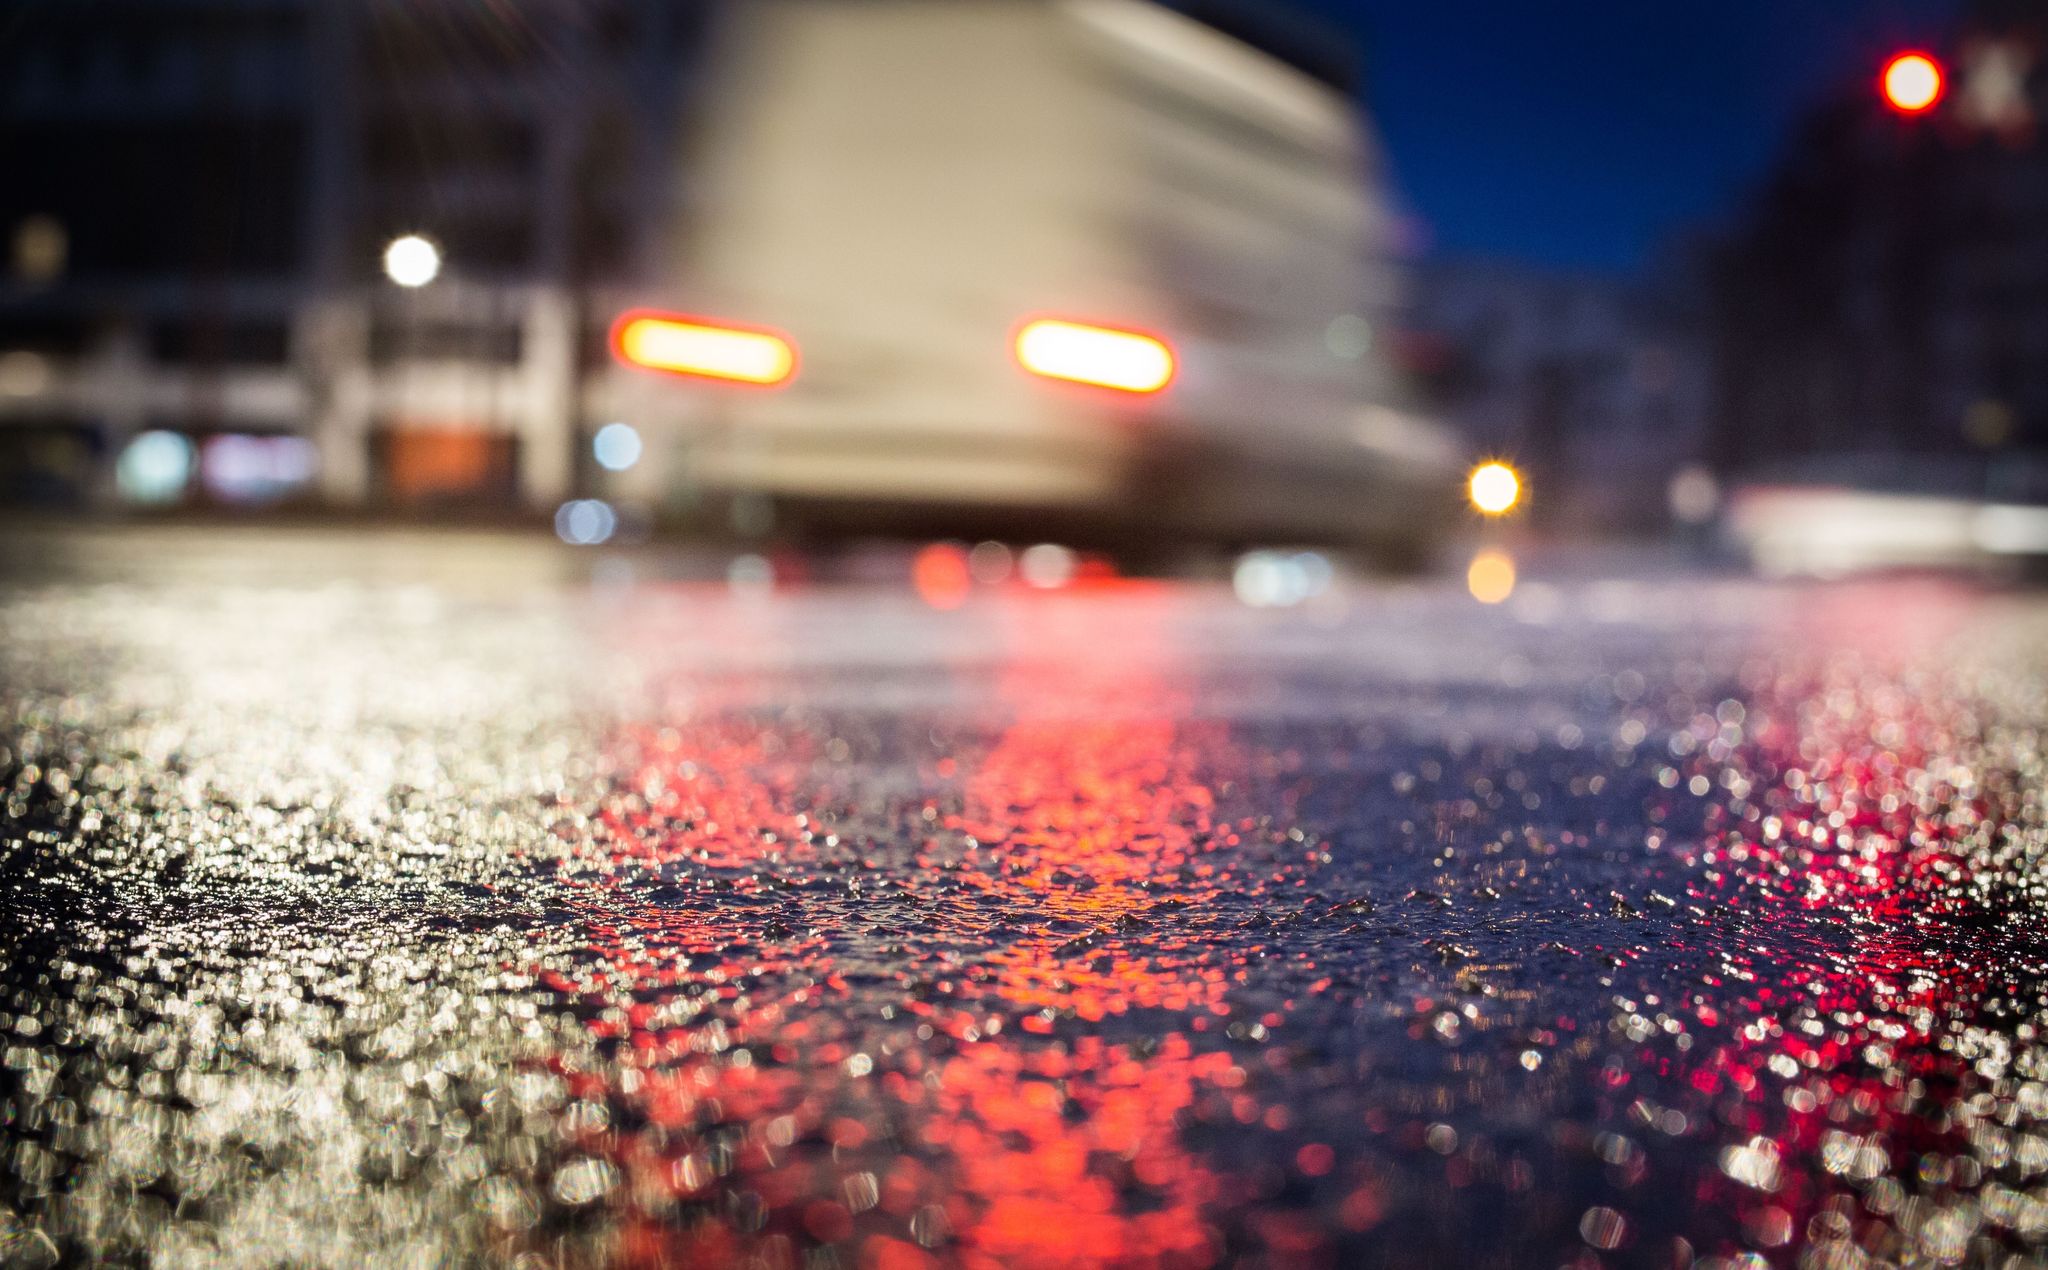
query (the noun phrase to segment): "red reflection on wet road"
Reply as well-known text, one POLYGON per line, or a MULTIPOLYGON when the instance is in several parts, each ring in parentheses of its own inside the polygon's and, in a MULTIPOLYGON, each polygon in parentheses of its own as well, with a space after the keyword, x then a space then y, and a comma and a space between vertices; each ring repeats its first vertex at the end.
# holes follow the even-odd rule
MULTIPOLYGON (((935 759, 923 782, 950 795, 923 803, 935 837, 912 876, 864 874, 857 843, 832 831, 840 807, 820 752, 749 716, 737 686, 676 724, 651 724, 619 738, 623 783, 589 823, 600 858, 584 870, 586 958, 548 981, 581 1003, 592 1033, 615 1043, 625 1077, 608 1087, 589 1074, 565 1073, 577 1103, 615 1109, 568 1141, 618 1171, 612 1204, 626 1218, 618 1256, 629 1265, 799 1264, 804 1249, 832 1245, 873 1266, 1210 1266, 1224 1241, 1205 1213, 1233 1188, 1184 1145, 1180 1126, 1199 1102, 1255 1113, 1232 1055, 1169 1027, 1097 1035, 1097 1024, 1156 1009, 1200 1033, 1227 1016, 1225 969, 1209 949, 1157 929, 1158 908, 1198 904, 1215 889, 1206 853, 1238 841, 1198 774, 1225 746, 1221 727, 1181 722, 1190 701, 1167 638, 1173 607, 1163 594, 1135 587, 1121 599, 1124 638, 1110 657, 1075 649, 1060 599, 999 601, 1004 652, 985 711, 1006 720, 990 739, 935 759), (905 897, 892 974, 856 976, 825 938, 789 922, 785 878, 831 871, 837 861, 854 896, 905 897), (991 940, 987 920, 1009 922, 1009 934, 991 940)), ((822 924, 842 926, 871 911, 857 897, 822 924)))
POLYGON ((1709 1034, 1726 1036, 1689 1064, 1695 1119, 1721 1129, 1720 1175, 1701 1188, 1700 1202, 1738 1213, 1740 1237, 1719 1251, 1811 1246, 1850 1265, 1863 1249, 1893 1246, 1901 1235, 1937 1262, 1955 1263, 1988 1228, 1973 1192, 1985 1177, 1978 1157, 2015 1097, 1993 1017, 2018 989, 2005 913, 1973 862, 2014 810, 1945 759, 1973 723, 1883 688, 1872 697, 1858 680, 1870 673, 1850 662, 1753 703, 1750 746, 1733 757, 1746 773, 1722 828, 1700 845, 1698 894, 1771 931, 1719 967, 1734 994, 1694 1012, 1709 1034))
POLYGON ((1213 869, 1201 856, 1233 838, 1215 825, 1215 799, 1198 772, 1223 760, 1227 737, 1220 725, 1187 720, 1193 701, 1162 630, 1163 612, 1140 624, 1114 660, 1105 662, 1035 659, 1026 651, 1059 643, 1057 604, 1015 609, 1017 654, 998 674, 998 698, 1013 717, 994 747, 974 764, 955 825, 1001 855, 1002 868, 976 876, 983 886, 1023 898, 1044 920, 1034 932, 991 954, 997 994, 1012 1004, 1046 1012, 1042 1024, 1059 1012, 1093 1021, 1134 1008, 1197 1009, 1221 1004, 1224 972, 1184 943, 1124 938, 1153 925, 1144 914, 1160 901, 1151 885, 1174 879, 1174 904, 1200 903, 1214 890, 1213 869))
MULTIPOLYGON (((1220 759, 1225 737, 1218 726, 1182 722, 1192 702, 1167 635, 1165 598, 1132 588, 1129 640, 1109 659, 1045 658, 1062 643, 1061 604, 1020 604, 1011 609, 1012 656, 998 674, 997 699, 1012 718, 994 746, 972 764, 954 826, 1000 857, 1000 867, 970 875, 994 898, 1027 907, 1039 919, 1029 931, 986 955, 987 978, 965 993, 975 1008, 932 1013, 969 1028, 977 1010, 997 1008, 1027 1034, 1048 1035, 1136 1010, 1224 1014, 1225 971, 1183 938, 1153 938, 1154 883, 1177 878, 1174 904, 1201 903, 1212 868, 1200 858, 1218 842, 1213 793, 1198 779, 1201 768, 1220 759)), ((969 1198, 960 1238, 968 1263, 992 1266, 1209 1265, 1221 1254, 1220 1236, 1204 1222, 1203 1207, 1217 1198, 1222 1182, 1182 1145, 1176 1122, 1202 1092, 1244 1080, 1226 1053, 1197 1054, 1182 1033, 1169 1031, 1143 1055, 1088 1035, 1084 1027, 1072 1042, 983 1044, 965 1049, 948 1065, 925 1132, 949 1139, 957 1162, 954 1185, 969 1198)))
MULTIPOLYGON (((907 734, 808 712, 799 684, 707 676, 685 710, 621 733, 606 768, 622 776, 569 839, 562 866, 584 954, 543 971, 605 1050, 604 1077, 561 1064, 565 1205, 601 1185, 623 1264, 796 1266, 822 1254, 859 1266, 1208 1266, 1248 1254, 1318 1265, 1423 1234, 1439 1248, 1547 1249, 1562 1230, 1580 1262, 1609 1253, 1658 1263, 1839 1244, 1952 1259, 1974 1239, 2048 1236, 2048 1217, 1989 1180, 1981 1161, 2030 1150, 2002 1125, 2022 1098, 1989 1017, 2013 991, 1999 957, 2014 944, 1981 863, 2013 815, 2015 791, 1980 789, 1953 758, 1972 725, 1951 694, 1920 705, 1848 660, 1719 703, 1673 691, 1693 716, 1641 776, 1672 847, 1637 847, 1644 903, 1670 915, 1665 949, 1626 896, 1590 887, 1616 857, 1557 823, 1556 843, 1476 829, 1480 805, 1446 784, 1429 805, 1455 822, 1419 825, 1412 806, 1344 858, 1293 834, 1288 762, 1191 713, 1201 673, 1180 659, 1170 598, 1120 583, 1090 597, 996 596, 945 619, 982 624, 978 658, 954 664, 960 708, 921 712, 907 734), (1355 1056, 1328 1063, 1265 1040, 1304 1022, 1355 1031, 1355 1056), (1532 930, 1583 932, 1581 948, 1534 946, 1567 981, 1493 979, 1532 955, 1532 930), (1455 885, 1469 843, 1510 895, 1455 885), (1497 1204, 1507 1236, 1447 1230, 1497 1204), (1255 818, 1214 774, 1258 782, 1255 818), (1570 1186, 1572 1211, 1543 1207, 1570 1186)), ((1540 788, 1511 756, 1479 754, 1472 771, 1523 779, 1530 812, 1571 787, 1569 765, 1540 788)))

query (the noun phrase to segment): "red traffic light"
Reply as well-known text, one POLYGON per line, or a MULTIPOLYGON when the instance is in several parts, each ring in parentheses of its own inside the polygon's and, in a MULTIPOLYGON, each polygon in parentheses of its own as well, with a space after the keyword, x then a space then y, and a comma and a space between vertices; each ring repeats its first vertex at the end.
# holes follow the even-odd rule
POLYGON ((1942 66, 1930 55, 1919 52, 1905 52, 1895 56, 1885 65, 1881 79, 1882 92, 1888 105, 1900 114, 1917 115, 1930 109, 1940 100, 1945 88, 1945 76, 1942 66))

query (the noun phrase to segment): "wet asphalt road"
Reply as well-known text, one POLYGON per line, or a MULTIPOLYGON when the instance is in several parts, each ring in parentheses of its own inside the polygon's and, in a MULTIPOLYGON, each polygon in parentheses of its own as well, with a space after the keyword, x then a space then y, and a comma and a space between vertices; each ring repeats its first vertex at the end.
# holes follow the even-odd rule
POLYGON ((1104 582, 1050 592, 982 586, 946 612, 891 584, 785 590, 629 580, 630 562, 581 577, 544 548, 412 543, 346 580, 256 538, 161 552, 115 534, 6 589, 0 631, 0 1261, 315 1266, 1351 1266, 2040 1264, 2048 1241, 2048 950, 2043 728, 2048 713, 2048 599, 1919 580, 1783 587, 1649 569, 1537 571, 1501 606, 1475 604, 1459 580, 1347 584, 1297 609, 1246 609, 1222 586, 1104 582))

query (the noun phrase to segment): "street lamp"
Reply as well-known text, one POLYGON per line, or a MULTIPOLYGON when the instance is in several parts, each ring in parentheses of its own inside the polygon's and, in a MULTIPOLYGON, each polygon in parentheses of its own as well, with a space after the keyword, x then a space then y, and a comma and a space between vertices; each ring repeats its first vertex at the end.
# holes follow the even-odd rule
POLYGON ((1515 508, 1522 498, 1521 481, 1515 470, 1504 462, 1489 461, 1474 469, 1468 479, 1468 497, 1474 508, 1489 517, 1503 516, 1515 508))
POLYGON ((416 233, 399 236, 388 244, 383 255, 383 267, 387 278, 397 285, 411 289, 422 287, 434 281, 441 271, 442 255, 440 248, 430 239, 416 233))

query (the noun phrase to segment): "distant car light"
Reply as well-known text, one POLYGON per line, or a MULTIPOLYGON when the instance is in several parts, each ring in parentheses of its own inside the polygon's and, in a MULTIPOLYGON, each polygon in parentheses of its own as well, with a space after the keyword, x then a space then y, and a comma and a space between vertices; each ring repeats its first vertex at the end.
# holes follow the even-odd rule
POLYGON ((1248 553, 1240 558, 1233 571, 1233 590, 1241 602, 1250 607, 1288 607, 1300 604, 1326 593, 1334 581, 1334 570, 1327 557, 1315 552, 1288 553, 1262 550, 1248 553))
POLYGON ((1164 340, 1138 332, 1052 319, 1038 319, 1025 324, 1015 338, 1015 356, 1024 369, 1040 376, 1139 394, 1158 393, 1171 383, 1177 371, 1176 355, 1164 340))
POLYGON ((1079 570, 1080 561, 1071 549, 1055 543, 1040 543, 1025 549, 1018 557, 1018 572, 1028 586, 1040 589, 1058 589, 1071 583, 1079 570))
POLYGON ((620 472, 627 471, 637 464, 643 453, 643 442, 639 432, 629 424, 622 422, 613 422, 605 425, 596 432, 592 441, 593 456, 598 464, 609 471, 620 472))
POLYGON ((197 452, 191 441, 180 433, 162 430, 140 432, 125 448, 116 463, 116 480, 122 494, 131 502, 146 504, 166 504, 178 501, 185 493, 197 465, 197 452))
POLYGON ((917 593, 932 609, 947 610, 959 608, 967 601, 973 581, 968 552, 956 543, 934 543, 923 548, 915 556, 912 566, 912 582, 917 593))
POLYGON ((634 312, 623 315, 613 327, 613 348, 618 359, 629 365, 675 374, 765 387, 785 384, 795 376, 798 358, 794 343, 783 334, 763 328, 739 326, 702 318, 650 312, 634 312))
POLYGON ((558 508, 555 518, 556 535, 565 543, 576 546, 594 546, 603 544, 612 538, 618 526, 617 514, 609 504, 595 498, 568 501, 558 508))
POLYGON ((306 487, 317 472, 318 452, 312 440, 297 435, 264 435, 228 433, 210 437, 200 449, 199 465, 202 484, 215 499, 228 504, 260 504, 282 500, 306 487))
POLYGON ((1493 461, 1482 464, 1473 470, 1468 481, 1468 496, 1476 509, 1488 516, 1501 516, 1514 509, 1520 501, 1522 494, 1520 478, 1512 468, 1504 463, 1493 461))

